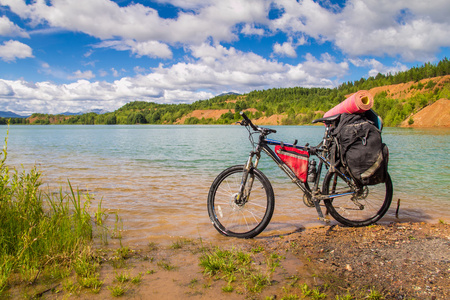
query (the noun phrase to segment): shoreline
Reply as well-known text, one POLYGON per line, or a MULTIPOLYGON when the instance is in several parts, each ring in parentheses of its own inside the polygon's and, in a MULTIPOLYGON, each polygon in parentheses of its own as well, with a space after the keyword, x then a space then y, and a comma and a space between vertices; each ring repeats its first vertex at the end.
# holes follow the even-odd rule
POLYGON ((118 286, 117 274, 126 274, 131 278, 141 277, 138 283, 125 282, 124 298, 129 299, 147 299, 152 298, 177 299, 282 299, 290 295, 297 295, 299 299, 305 296, 305 286, 326 295, 325 299, 334 299, 338 296, 352 295, 354 299, 363 299, 369 293, 378 292, 386 299, 448 299, 450 295, 450 226, 444 222, 432 223, 413 223, 409 222, 354 228, 344 227, 337 225, 307 228, 289 235, 274 236, 244 240, 230 238, 217 242, 178 238, 166 241, 167 245, 152 243, 132 250, 123 244, 122 249, 129 249, 121 267, 114 266, 116 251, 111 245, 96 252, 101 258, 100 280, 104 283, 98 294, 83 290, 71 293, 64 290, 62 283, 42 284, 32 287, 13 289, 8 293, 12 299, 22 294, 35 295, 49 289, 41 295, 46 299, 116 299, 112 295, 112 288, 118 286), (220 275, 214 276, 207 275, 199 265, 201 256, 218 248, 232 251, 237 250, 249 253, 252 261, 250 267, 267 272, 266 261, 275 255, 281 258, 275 270, 270 276, 270 283, 258 292, 248 291, 249 282, 234 281, 228 284, 234 289, 230 292, 223 291, 227 283, 220 275))

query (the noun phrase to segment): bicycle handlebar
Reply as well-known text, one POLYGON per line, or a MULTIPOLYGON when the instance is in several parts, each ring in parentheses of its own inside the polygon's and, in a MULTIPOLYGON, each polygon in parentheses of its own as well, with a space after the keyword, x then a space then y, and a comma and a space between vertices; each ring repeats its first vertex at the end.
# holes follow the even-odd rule
POLYGON ((276 130, 272 129, 259 127, 253 124, 252 122, 242 110, 240 113, 240 114, 243 118, 245 122, 244 122, 240 124, 244 126, 249 125, 254 131, 258 131, 265 135, 272 133, 276 133, 276 130))
MULTIPOLYGON (((277 131, 273 129, 261 127, 254 125, 250 119, 248 117, 242 110, 239 114, 243 117, 243 121, 240 124, 243 126, 250 126, 254 131, 259 132, 260 132, 262 136, 266 136, 271 133, 276 133, 277 131)), ((316 146, 309 146, 309 143, 304 146, 299 146, 296 148, 304 149, 308 151, 313 155, 317 155, 318 152, 322 151, 323 141, 322 141, 316 146)), ((296 142, 290 146, 295 147, 296 147, 296 142)))

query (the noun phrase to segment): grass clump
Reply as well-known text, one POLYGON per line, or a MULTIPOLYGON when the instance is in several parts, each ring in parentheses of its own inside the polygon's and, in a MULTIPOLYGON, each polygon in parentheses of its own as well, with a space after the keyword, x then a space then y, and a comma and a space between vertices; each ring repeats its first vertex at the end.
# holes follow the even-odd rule
POLYGON ((112 296, 117 297, 123 296, 126 291, 126 288, 120 284, 115 286, 109 287, 108 288, 110 291, 112 296))
POLYGON ((120 274, 116 274, 115 279, 120 283, 124 283, 129 281, 130 279, 130 278, 129 274, 121 273, 120 274))
POLYGON ((177 267, 173 265, 172 266, 169 262, 162 260, 163 261, 158 261, 157 264, 158 266, 167 271, 171 271, 176 269, 177 267))
MULTIPOLYGON (((18 274, 13 280, 23 281, 33 284, 41 276, 54 274, 56 269, 65 270, 75 269, 84 285, 91 285, 97 287, 101 285, 99 281, 95 283, 93 279, 97 276, 95 262, 92 258, 90 247, 93 236, 93 223, 88 212, 91 200, 89 194, 81 195, 79 191, 75 192, 69 182, 69 193, 64 193, 60 187, 59 193, 54 194, 41 192, 40 172, 34 167, 28 171, 19 171, 6 165, 8 138, 5 138, 5 145, 0 155, 0 296, 8 286, 13 274, 18 274)), ((59 272, 58 277, 68 276, 71 272, 59 272)))
POLYGON ((234 291, 240 292, 244 289, 252 293, 259 293, 267 286, 271 285, 271 276, 275 269, 279 265, 275 262, 282 257, 278 256, 269 256, 266 260, 266 265, 263 264, 259 265, 254 263, 253 255, 265 251, 261 248, 253 249, 249 252, 246 252, 234 249, 230 250, 225 250, 218 247, 208 250, 204 250, 203 254, 200 258, 200 265, 203 269, 203 274, 225 280, 228 284, 221 289, 224 292, 230 293, 234 291))

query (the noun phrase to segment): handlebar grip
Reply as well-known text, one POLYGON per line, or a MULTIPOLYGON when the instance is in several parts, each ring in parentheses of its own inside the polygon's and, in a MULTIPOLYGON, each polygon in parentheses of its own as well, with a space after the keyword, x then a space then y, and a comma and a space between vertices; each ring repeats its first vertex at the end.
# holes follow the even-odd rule
POLYGON ((251 121, 246 115, 243 111, 240 111, 240 114, 247 123, 251 126, 253 130, 257 131, 258 130, 257 126, 254 125, 251 121))
POLYGON ((250 120, 243 111, 240 111, 240 115, 247 121, 251 121, 250 120))

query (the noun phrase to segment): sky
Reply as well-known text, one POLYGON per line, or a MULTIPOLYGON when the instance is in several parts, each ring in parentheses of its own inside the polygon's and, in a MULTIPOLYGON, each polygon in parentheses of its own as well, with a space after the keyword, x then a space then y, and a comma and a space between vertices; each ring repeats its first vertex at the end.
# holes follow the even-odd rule
POLYGON ((345 82, 375 75, 399 72, 427 62, 436 63, 445 57, 450 57, 450 2, 446 0, 350 0, 344 1, 322 0, 133 0, 0 0, 0 111, 11 111, 21 115, 40 113, 84 112, 95 109, 114 111, 130 101, 145 101, 159 103, 189 103, 210 98, 226 92, 245 93, 255 90, 286 87, 336 87, 345 82))

